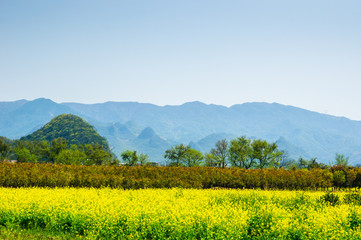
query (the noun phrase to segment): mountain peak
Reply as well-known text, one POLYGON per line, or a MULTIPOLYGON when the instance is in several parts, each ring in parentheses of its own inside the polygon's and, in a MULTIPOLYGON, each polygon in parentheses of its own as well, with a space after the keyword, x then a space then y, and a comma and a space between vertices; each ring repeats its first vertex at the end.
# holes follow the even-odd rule
POLYGON ((181 105, 182 106, 204 106, 208 105, 204 103, 199 101, 194 101, 190 102, 187 102, 181 105))
POLYGON ((29 103, 36 104, 56 104, 55 102, 50 99, 44 98, 39 98, 35 99, 31 101, 27 102, 29 103))
POLYGON ((147 127, 139 134, 138 139, 148 139, 153 137, 155 136, 159 137, 158 136, 155 132, 151 127, 147 127))
POLYGON ((17 110, 29 113, 35 112, 40 113, 44 113, 44 112, 48 114, 50 112, 55 115, 58 115, 62 113, 69 113, 71 112, 70 108, 67 107, 59 104, 49 99, 43 98, 39 98, 32 101, 30 101, 26 102, 20 109, 17 110))

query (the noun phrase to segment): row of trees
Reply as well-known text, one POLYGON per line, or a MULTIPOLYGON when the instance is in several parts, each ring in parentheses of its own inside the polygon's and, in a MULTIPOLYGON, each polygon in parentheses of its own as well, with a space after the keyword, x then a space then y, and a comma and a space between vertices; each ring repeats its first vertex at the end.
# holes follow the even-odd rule
MULTIPOLYGON (((277 145, 260 139, 251 139, 241 136, 229 142, 225 139, 218 141, 212 149, 207 153, 203 154, 187 145, 182 144, 176 145, 165 151, 164 157, 167 161, 167 166, 181 166, 185 167, 202 166, 225 168, 226 167, 235 167, 247 169, 279 168, 292 169, 300 169, 327 168, 328 166, 317 162, 317 158, 306 159, 301 157, 296 161, 289 158, 287 152, 278 150, 277 145)), ((7 159, 15 159, 19 162, 48 163, 82 165, 115 165, 119 164, 118 159, 112 154, 104 149, 102 145, 94 144, 74 145, 61 138, 57 138, 50 142, 45 140, 41 141, 24 141, 20 140, 12 141, 5 138, 0 138, 0 161, 7 159)), ((126 150, 120 154, 123 164, 130 166, 149 165, 156 165, 150 161, 148 155, 129 150, 126 150)), ((348 159, 340 154, 336 154, 335 162, 329 165, 348 166, 348 159)))
POLYGON ((189 167, 202 165, 212 167, 219 167, 224 168, 228 166, 238 167, 247 169, 256 168, 279 167, 281 163, 284 153, 278 150, 276 143, 268 143, 267 141, 258 139, 249 139, 244 136, 234 139, 229 142, 225 139, 218 141, 212 149, 207 153, 203 154, 197 150, 193 149, 188 146, 182 144, 174 146, 165 152, 164 156, 168 161, 168 166, 185 166, 189 167))
POLYGON ((41 141, 24 141, 20 140, 12 141, 0 137, 0 160, 2 161, 8 159, 15 159, 19 162, 44 163, 48 163, 81 165, 104 165, 117 164, 118 162, 116 158, 108 151, 104 150, 103 146, 98 144, 87 144, 81 145, 69 144, 68 141, 61 138, 54 139, 53 141, 49 142, 45 140, 41 141))
POLYGON ((229 142, 225 139, 217 141, 214 147, 209 152, 204 154, 183 144, 174 146, 165 152, 164 156, 167 160, 167 166, 183 166, 188 167, 197 166, 220 167, 220 168, 233 167, 248 169, 281 168, 293 170, 300 169, 311 169, 318 168, 325 169, 331 166, 340 166, 347 167, 349 163, 349 158, 341 154, 336 153, 335 161, 330 162, 329 166, 322 163, 317 162, 317 158, 306 159, 302 156, 297 160, 291 159, 286 151, 280 151, 275 143, 270 143, 264 140, 258 139, 251 139, 241 136, 229 142))

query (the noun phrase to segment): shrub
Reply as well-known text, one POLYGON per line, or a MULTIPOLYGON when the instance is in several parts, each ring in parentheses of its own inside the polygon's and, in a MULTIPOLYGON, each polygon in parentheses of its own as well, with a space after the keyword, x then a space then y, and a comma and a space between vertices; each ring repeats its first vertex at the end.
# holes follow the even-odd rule
POLYGON ((331 192, 327 192, 327 193, 320 197, 320 201, 324 203, 332 206, 336 206, 340 201, 339 196, 331 192))
POLYGON ((349 204, 357 205, 361 205, 361 194, 359 193, 353 192, 351 193, 347 193, 344 197, 344 203, 349 204))

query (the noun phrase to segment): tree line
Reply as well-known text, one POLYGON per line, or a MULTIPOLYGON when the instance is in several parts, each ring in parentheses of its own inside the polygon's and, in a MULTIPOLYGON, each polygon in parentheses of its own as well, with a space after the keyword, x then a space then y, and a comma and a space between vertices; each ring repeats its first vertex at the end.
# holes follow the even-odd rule
MULTIPOLYGON (((277 144, 273 142, 272 143, 259 139, 250 139, 245 136, 241 136, 229 142, 225 139, 217 141, 215 145, 208 153, 202 154, 200 151, 193 149, 189 146, 181 144, 172 147, 165 152, 164 156, 167 160, 167 166, 179 166, 186 167, 201 166, 225 168, 226 167, 235 167, 247 169, 282 168, 292 170, 299 169, 309 169, 318 168, 325 169, 329 167, 328 165, 317 162, 317 158, 308 159, 301 157, 297 160, 289 158, 287 151, 283 151, 279 150, 277 144)), ((347 167, 349 163, 349 158, 341 154, 336 153, 335 160, 330 162, 329 166, 342 166, 347 167)))
POLYGON ((248 169, 253 168, 257 168, 278 167, 282 159, 283 153, 278 150, 276 143, 270 143, 264 140, 258 139, 249 139, 244 136, 234 139, 229 142, 225 139, 216 142, 215 147, 211 149, 208 153, 203 154, 199 151, 182 144, 173 147, 165 151, 164 157, 167 159, 170 166, 184 166, 188 167, 197 166, 219 167, 224 168, 228 166, 237 167, 248 169))
MULTIPOLYGON (((212 148, 209 152, 204 154, 196 149, 192 149, 189 145, 181 144, 173 146, 165 151, 164 157, 166 160, 166 165, 173 167, 193 167, 200 166, 225 168, 226 167, 238 167, 247 169, 258 168, 279 167, 284 153, 278 150, 276 143, 270 143, 264 140, 258 139, 249 139, 244 136, 234 139, 229 142, 225 139, 217 141, 214 148, 212 148)), ((121 157, 124 163, 131 166, 140 165, 145 165, 149 164, 149 159, 147 155, 139 154, 135 151, 125 150, 127 151, 122 152, 121 157)))
MULTIPOLYGON (((248 169, 281 168, 288 169, 297 169, 328 168, 327 165, 317 162, 317 158, 306 159, 301 157, 297 160, 290 159, 286 151, 280 151, 276 143, 272 143, 259 139, 252 139, 242 136, 229 141, 225 139, 217 141, 212 149, 206 153, 202 153, 196 149, 192 149, 189 145, 180 144, 173 146, 165 151, 164 156, 167 166, 176 167, 192 167, 199 166, 225 168, 228 167, 234 167, 248 169)), ((15 159, 19 162, 44 163, 64 164, 73 165, 117 165, 121 164, 129 166, 156 165, 156 163, 150 161, 148 155, 131 150, 125 150, 120 155, 121 161, 112 153, 101 145, 97 144, 88 144, 80 145, 72 144, 62 138, 55 139, 50 142, 45 140, 41 141, 19 140, 12 141, 4 137, 0 137, 0 161, 8 159, 15 159)), ((330 164, 336 166, 348 166, 348 158, 341 154, 336 154, 335 161, 330 164)))
POLYGON ((110 152, 104 149, 103 145, 95 144, 86 144, 82 145, 70 144, 67 140, 60 138, 55 139, 50 142, 46 140, 39 141, 23 140, 18 140, 12 141, 5 138, 0 138, 0 159, 1 161, 13 159, 20 163, 28 162, 31 163, 51 163, 56 164, 79 165, 113 165, 118 163, 117 158, 110 152))

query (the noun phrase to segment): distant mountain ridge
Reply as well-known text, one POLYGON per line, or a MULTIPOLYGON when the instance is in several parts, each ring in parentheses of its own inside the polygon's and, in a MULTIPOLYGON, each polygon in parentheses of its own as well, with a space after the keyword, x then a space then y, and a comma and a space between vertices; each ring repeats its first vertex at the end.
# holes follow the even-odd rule
POLYGON ((28 134, 41 127, 53 117, 62 113, 71 113, 82 117, 94 126, 102 136, 106 137, 113 150, 118 153, 127 148, 148 153, 156 161, 162 161, 163 149, 177 143, 193 144, 203 151, 208 151, 212 143, 222 138, 230 138, 245 135, 249 137, 260 138, 270 141, 278 141, 279 145, 288 149, 293 158, 297 158, 301 155, 308 157, 317 157, 322 162, 327 163, 333 160, 336 152, 349 156, 352 163, 361 163, 361 122, 314 112, 299 108, 275 103, 249 103, 239 104, 228 107, 198 102, 191 102, 176 106, 159 106, 147 103, 127 102, 110 102, 94 104, 66 103, 56 103, 48 99, 37 99, 33 101, 0 102, 0 135, 10 138, 18 138, 28 134))

